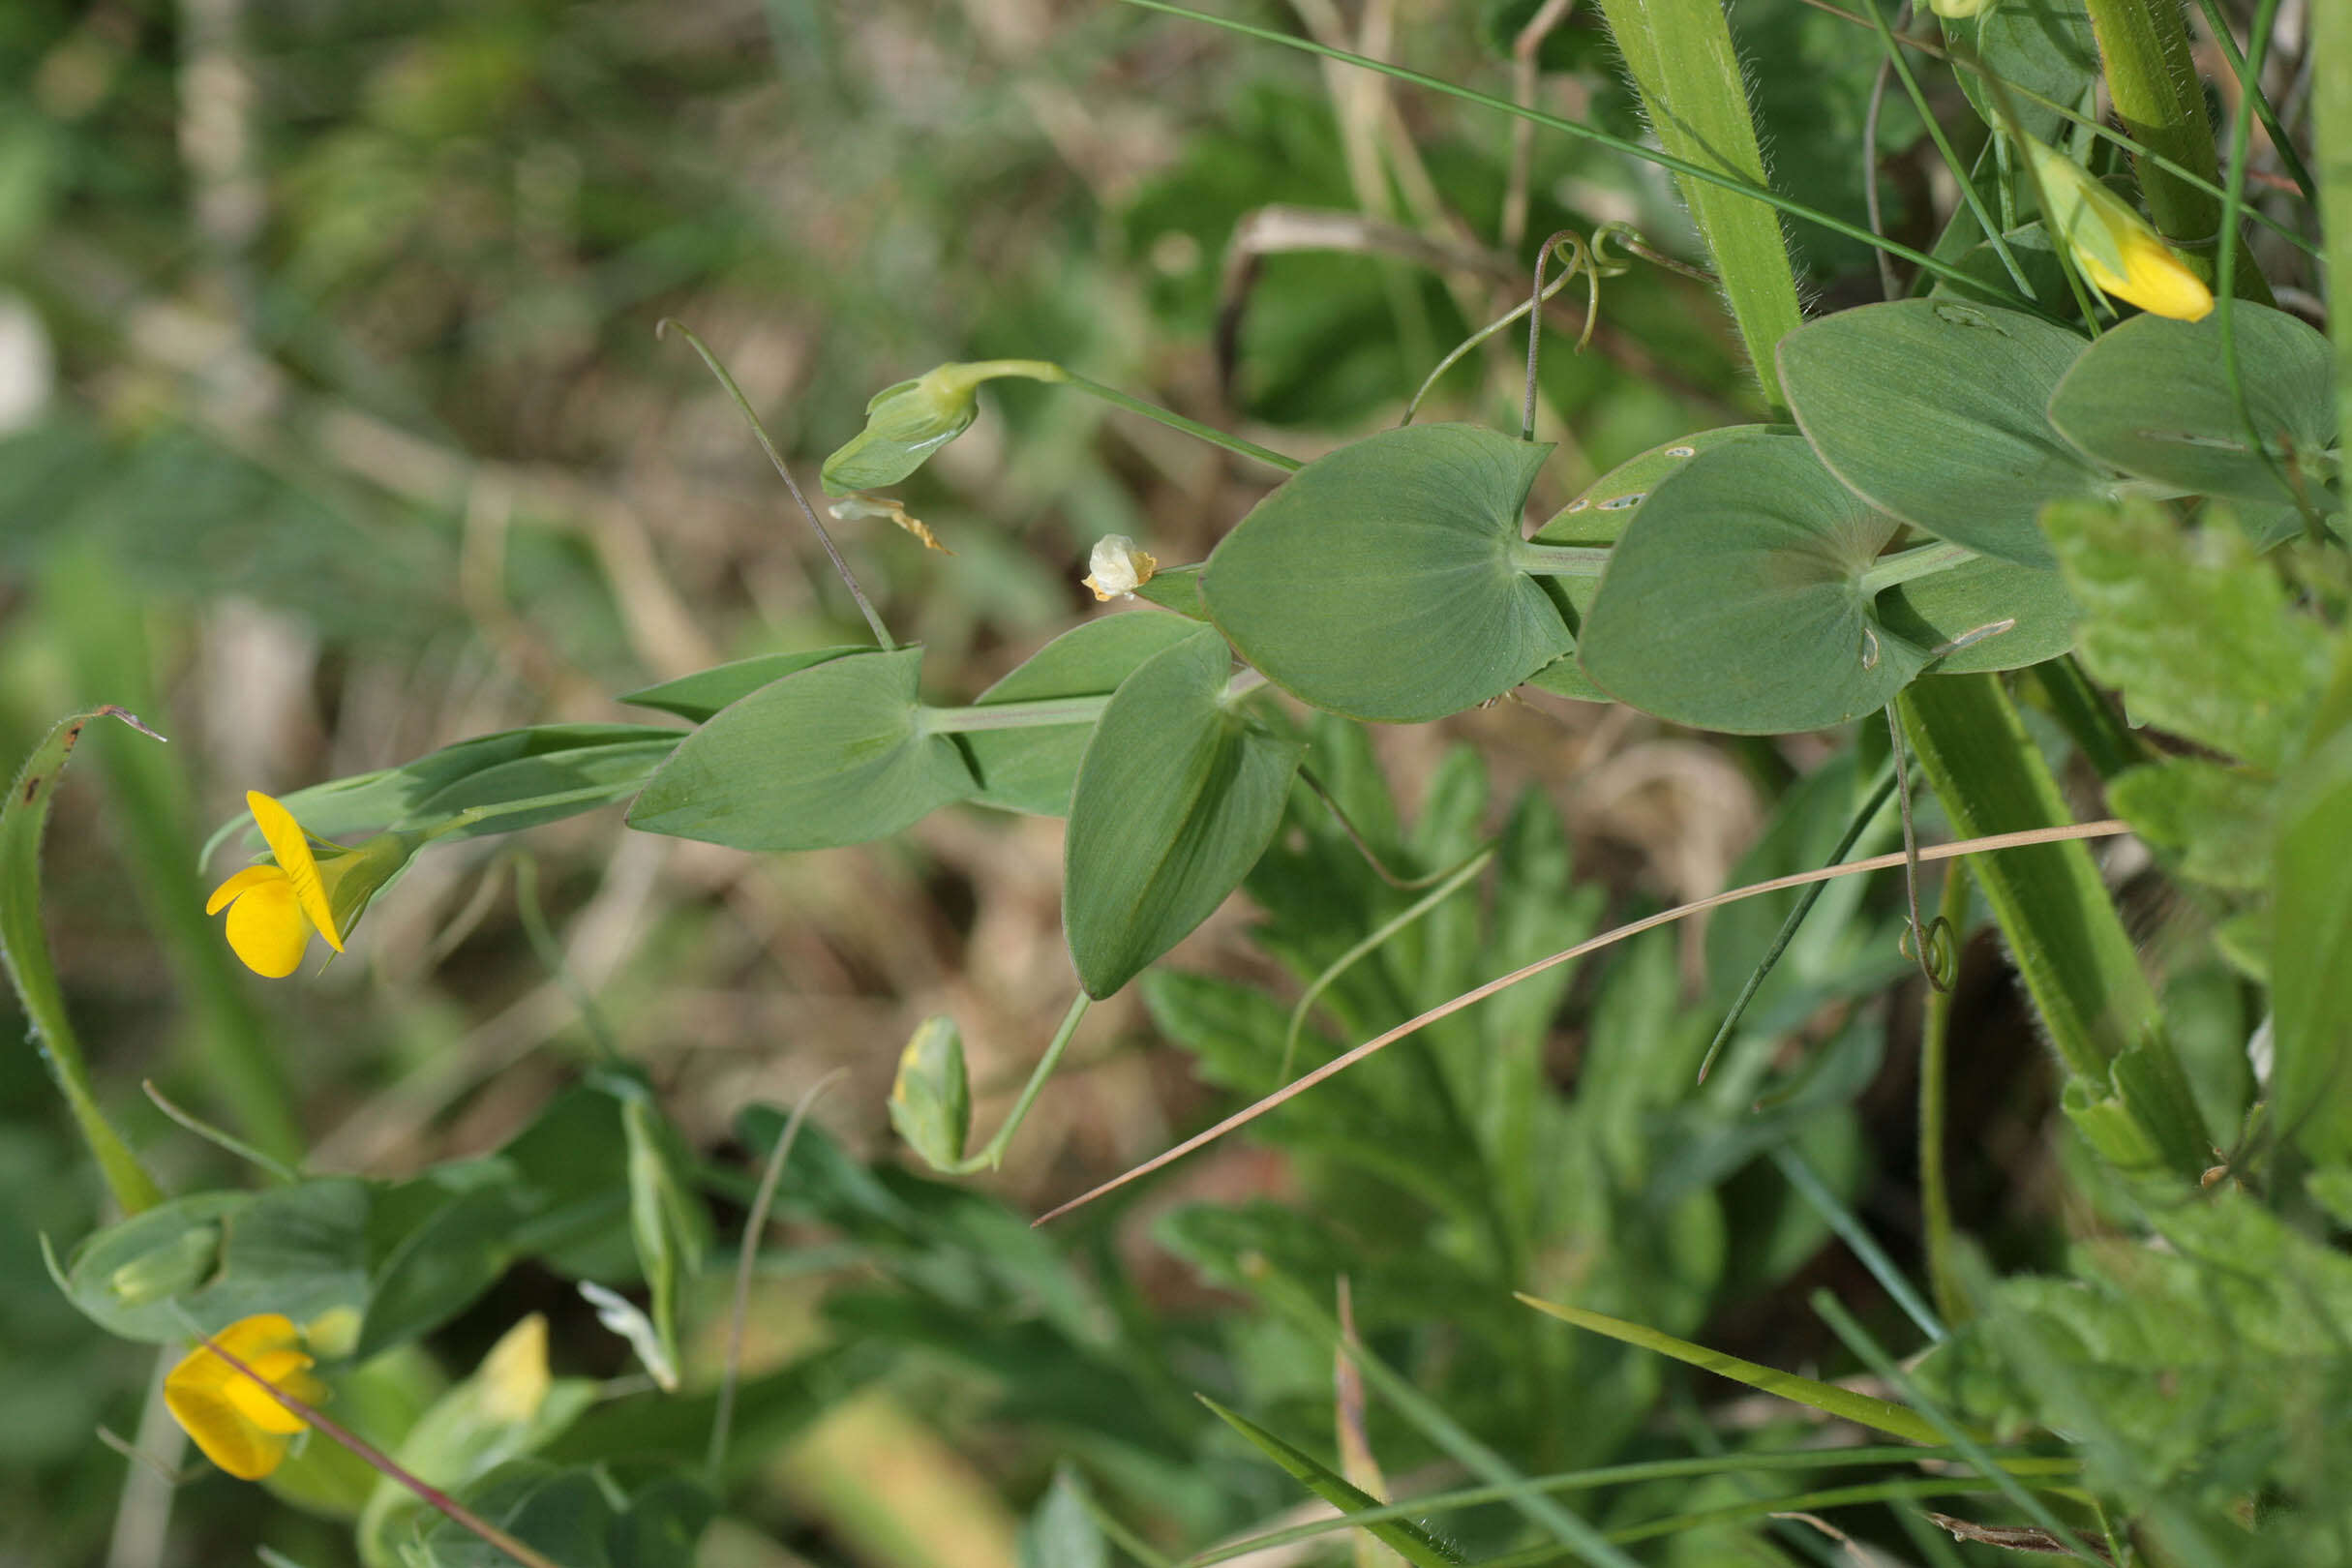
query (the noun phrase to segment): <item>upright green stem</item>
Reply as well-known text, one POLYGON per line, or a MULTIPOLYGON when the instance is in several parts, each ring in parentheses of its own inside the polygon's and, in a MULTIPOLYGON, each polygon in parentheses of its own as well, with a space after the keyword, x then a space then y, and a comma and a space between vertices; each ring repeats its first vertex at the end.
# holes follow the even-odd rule
MULTIPOLYGON (((2214 185, 2219 172, 2215 140, 2179 0, 2087 0, 2116 114, 2134 140, 2191 170, 2204 185, 2214 185)), ((2218 199, 2145 157, 2135 157, 2135 166, 2155 227, 2184 252, 2184 258, 2209 280, 2214 277, 2222 212, 2218 199)), ((2274 300, 2248 253, 2240 256, 2236 281, 2239 295, 2267 305, 2274 300)), ((2244 246, 2233 234, 2230 244, 2244 246)))
MULTIPOLYGON (((2086 848, 2078 841, 2020 848, 1982 858, 1976 873, 2057 1054, 2075 1080, 2068 1088, 2070 1113, 2112 1160, 2132 1164, 2144 1157, 2191 1175, 2205 1162, 2205 1138, 2163 1029, 2159 1004, 2086 848)), ((1918 762, 1945 806, 1954 833, 1966 837, 2062 824, 2070 819, 2056 783, 1996 676, 1943 676, 1917 679, 1898 701, 1918 762)))
MULTIPOLYGON (((1666 152, 1716 174, 1769 189, 1736 48, 1722 0, 1601 0, 1610 30, 1641 94, 1652 130, 1666 152)), ((1713 183, 1684 176, 1679 185, 1708 252, 1765 398, 1776 413, 1786 407, 1775 360, 1777 343, 1803 320, 1794 277, 1777 213, 1770 207, 1713 183)))
POLYGON ((2311 39, 2313 136, 2329 278, 2333 281, 2331 325, 2337 347, 2337 386, 2340 438, 2343 449, 2352 452, 2352 309, 2344 301, 2352 289, 2352 0, 2318 0, 2311 9, 2311 39))
POLYGON ((964 1164, 969 1169, 999 1168, 1011 1141, 1044 1085, 1052 1075, 1088 1009, 1091 998, 1080 990, 1003 1124, 979 1155, 969 1158, 964 1164))
MULTIPOLYGON (((1926 989, 1919 1070, 1917 1151, 1925 1245, 1930 1284, 1939 1312, 1948 1325, 1965 1321, 1971 1311, 1955 1266, 1955 1239, 1945 1168, 1949 1033, 1955 990, 1931 986, 1926 989)), ((1969 861, 1955 859, 1946 871, 1939 913, 1957 945, 1963 935, 1970 886, 1969 861)))

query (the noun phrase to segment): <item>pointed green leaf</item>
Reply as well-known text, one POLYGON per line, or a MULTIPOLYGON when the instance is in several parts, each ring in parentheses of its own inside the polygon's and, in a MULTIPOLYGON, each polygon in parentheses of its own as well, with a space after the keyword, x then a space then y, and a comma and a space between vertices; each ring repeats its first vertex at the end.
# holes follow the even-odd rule
POLYGON ((1594 682, 1623 702, 1676 723, 1735 733, 1765 734, 1828 727, 1880 708, 1922 667, 1925 649, 1875 621, 1860 584, 1896 527, 1837 483, 1803 441, 1792 437, 1762 436, 1700 454, 1644 502, 1614 551, 1580 641, 1578 657, 1594 682))
POLYGON ((2035 521, 2042 505, 2054 499, 2108 495, 2110 479, 2058 435, 2044 412, 2053 390, 2086 347, 2072 332, 2015 312, 1945 299, 1901 301, 1840 312, 1811 323, 1783 340, 1778 352, 1783 379, 1798 423, 1830 470, 1866 499, 1894 516, 1978 553, 2046 567, 2052 558, 2035 521))
POLYGON ((917 689, 922 650, 910 648, 838 658, 784 677, 729 706, 684 739, 630 806, 629 825, 643 830, 757 850, 808 850, 870 841, 899 830, 935 809, 971 794, 977 786, 953 738, 927 730, 917 689))
POLYGON ((2051 422, 2081 449, 2124 471, 2193 494, 2277 505, 2296 503, 2298 488, 2285 475, 2300 467, 2302 495, 2322 511, 2339 510, 2342 498, 2326 487, 2337 465, 2325 455, 2337 442, 2333 361, 2327 336, 2284 312, 2243 301, 2232 309, 2247 411, 2269 450, 2270 461, 2252 444, 2227 382, 2217 315, 2195 323, 2141 314, 2100 337, 2057 385, 2048 406, 2051 422))
POLYGON ((862 644, 755 655, 653 685, 618 697, 619 703, 661 710, 699 723, 708 720, 723 708, 784 676, 838 658, 872 650, 862 644))
MULTIPOLYGON (((1116 614, 1079 625, 1056 638, 979 697, 973 707, 1107 696, 1140 664, 1199 629, 1197 623, 1181 617, 1138 612, 1116 614)), ((980 785, 975 802, 1044 816, 1067 815, 1072 786, 1093 727, 1091 721, 1030 728, 966 731, 960 736, 980 785)))
MULTIPOLYGON (((1383 1507, 1382 1500, 1370 1495, 1306 1453, 1206 1396, 1196 1395, 1200 1402, 1279 1466, 1339 1511, 1349 1516, 1383 1507)), ((1459 1568, 1466 1559, 1407 1520, 1389 1520, 1360 1526, 1417 1568, 1459 1568)))
POLYGON ((1303 701, 1351 717, 1387 722, 1422 722, 1465 709, 1505 692, 1573 646, 1568 628, 1538 583, 1514 564, 1525 497, 1550 449, 1465 425, 1429 425, 1390 431, 1358 441, 1309 464, 1257 505, 1213 553, 1202 588, 1212 617, 1246 659, 1303 701))
POLYGON ((1140 666, 1114 693, 1086 749, 1073 793, 1065 852, 1065 922, 1070 948, 1085 990, 1096 999, 1107 997, 1206 919, 1239 884, 1274 836, 1304 745, 1273 735, 1226 699, 1231 661, 1222 636, 1205 626, 1140 666))

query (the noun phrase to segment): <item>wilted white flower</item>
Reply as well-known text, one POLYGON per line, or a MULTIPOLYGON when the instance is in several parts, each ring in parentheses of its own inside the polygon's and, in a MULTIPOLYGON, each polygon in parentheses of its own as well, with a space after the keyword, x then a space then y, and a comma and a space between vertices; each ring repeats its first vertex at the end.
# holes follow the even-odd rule
POLYGON ((1139 549, 1131 538, 1122 534, 1111 534, 1101 538, 1094 545, 1089 561, 1091 574, 1082 580, 1099 600, 1106 601, 1116 597, 1131 597, 1135 588, 1155 575, 1158 563, 1152 555, 1139 549))

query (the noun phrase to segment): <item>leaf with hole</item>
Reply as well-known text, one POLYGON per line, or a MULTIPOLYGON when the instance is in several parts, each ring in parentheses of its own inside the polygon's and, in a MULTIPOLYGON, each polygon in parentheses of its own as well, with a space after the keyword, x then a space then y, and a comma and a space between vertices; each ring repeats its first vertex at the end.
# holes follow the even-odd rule
POLYGON ((1223 639, 1212 628, 1200 628, 1139 667, 1115 692, 1088 743, 1074 788, 1065 850, 1065 922, 1070 948, 1085 990, 1096 999, 1109 996, 1205 920, 1240 883, 1275 833, 1304 744, 1273 735, 1226 697, 1231 661, 1223 639))
POLYGON ((1777 352, 1781 373, 1797 422, 1830 471, 1874 505, 1927 531, 1985 555, 2041 567, 2053 559, 2035 523, 2040 507, 2053 499, 2106 496, 2111 480, 2053 430, 2045 411, 2053 390, 2086 347, 2073 332, 2019 313, 1945 299, 1900 301, 1841 312, 1810 323, 1783 340, 1777 352))
POLYGON ((1202 588, 1211 616, 1246 659, 1303 701, 1351 717, 1385 722, 1431 721, 1498 696, 1572 647, 1570 632, 1542 588, 1518 565, 1523 500, 1550 449, 1465 425, 1430 425, 1381 432, 1311 463, 1259 503, 1212 554, 1202 588))
POLYGON ((2260 447, 2251 439, 2228 385, 2217 314, 2195 323, 2142 314, 2094 343, 2057 385, 2048 405, 2050 422, 2085 452, 2128 473, 2187 493, 2289 506, 2302 497, 2322 512, 2339 509, 2342 499, 2326 482, 2337 473, 2334 361, 2327 336, 2283 312, 2241 301, 2232 308, 2243 389, 2260 447))
POLYGON ((683 739, 631 805, 627 822, 637 829, 754 850, 784 851, 830 848, 882 838, 974 792, 978 785, 953 737, 930 729, 917 691, 922 649, 911 648, 834 659, 778 679, 731 705, 683 739))

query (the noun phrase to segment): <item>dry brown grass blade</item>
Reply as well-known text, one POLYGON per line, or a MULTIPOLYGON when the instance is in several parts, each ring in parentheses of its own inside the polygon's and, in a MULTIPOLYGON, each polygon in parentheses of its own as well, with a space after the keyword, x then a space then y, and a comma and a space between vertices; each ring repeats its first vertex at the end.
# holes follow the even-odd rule
MULTIPOLYGON (((1730 890, 1627 923, 1477 986, 1341 1055, 1205 1131, 1044 1214, 1032 1223, 1040 1226, 1204 1147, 1389 1045, 1524 980, 1640 933, 1723 905, 1799 886, 1905 865, 1909 856, 1899 852, 1806 871, 1730 890)), ((2064 841, 2117 836, 2131 829, 2117 819, 1986 836, 1917 850, 1916 859, 1925 861, 2064 841)))

